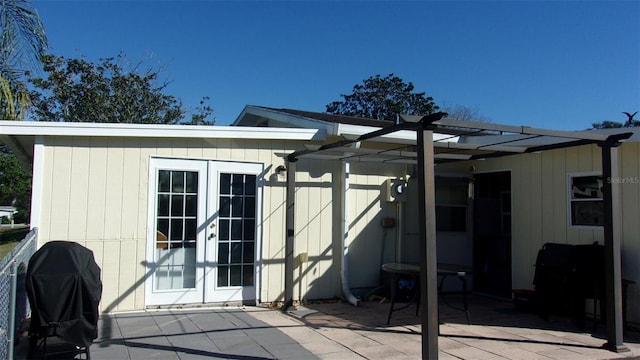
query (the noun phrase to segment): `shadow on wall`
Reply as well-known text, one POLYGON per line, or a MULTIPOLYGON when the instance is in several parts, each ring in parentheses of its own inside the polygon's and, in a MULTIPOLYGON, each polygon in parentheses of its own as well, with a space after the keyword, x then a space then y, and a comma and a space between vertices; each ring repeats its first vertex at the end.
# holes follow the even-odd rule
POLYGON ((350 240, 348 249, 349 273, 350 284, 355 293, 360 293, 359 289, 372 289, 381 285, 380 269, 383 263, 395 262, 396 227, 398 222, 396 218, 396 204, 386 202, 386 183, 378 185, 352 185, 351 189, 357 191, 376 192, 376 197, 367 204, 360 202, 356 205, 359 212, 355 214, 350 214, 349 235, 350 240), (395 219, 395 226, 391 228, 382 227, 384 217, 395 219))

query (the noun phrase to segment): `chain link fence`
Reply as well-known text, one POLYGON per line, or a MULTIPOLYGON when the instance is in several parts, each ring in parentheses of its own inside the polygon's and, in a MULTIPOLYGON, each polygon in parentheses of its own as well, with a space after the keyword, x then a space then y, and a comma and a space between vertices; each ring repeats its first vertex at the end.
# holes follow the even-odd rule
POLYGON ((28 302, 25 284, 28 262, 37 249, 37 229, 33 229, 25 237, 15 248, 0 261, 0 359, 13 359, 13 351, 16 337, 21 329, 23 321, 30 315, 30 308, 28 302))

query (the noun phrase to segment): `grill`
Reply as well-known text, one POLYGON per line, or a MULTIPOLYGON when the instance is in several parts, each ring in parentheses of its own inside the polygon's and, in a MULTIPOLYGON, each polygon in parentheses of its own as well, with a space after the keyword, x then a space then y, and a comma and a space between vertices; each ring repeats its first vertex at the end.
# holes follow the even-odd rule
POLYGON ((100 278, 100 269, 96 263, 92 251, 76 243, 60 241, 54 241, 46 244, 31 257, 27 271, 26 288, 32 312, 29 332, 32 343, 32 352, 41 349, 47 357, 47 338, 55 337, 62 343, 74 346, 76 351, 85 353, 89 359, 89 346, 97 336, 98 306, 102 293, 102 284, 100 278))

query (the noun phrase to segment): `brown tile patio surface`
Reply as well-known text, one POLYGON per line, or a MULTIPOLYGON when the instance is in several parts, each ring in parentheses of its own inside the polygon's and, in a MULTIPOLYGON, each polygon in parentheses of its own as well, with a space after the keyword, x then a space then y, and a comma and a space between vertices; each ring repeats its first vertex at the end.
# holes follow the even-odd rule
MULTIPOLYGON (((101 319, 99 335, 90 348, 92 359, 213 359, 419 359, 421 355, 420 319, 416 317, 414 305, 394 313, 390 325, 386 325, 389 303, 363 302, 357 307, 337 301, 307 303, 286 313, 261 307, 215 307, 199 309, 165 310, 112 314, 101 319)), ((640 335, 636 332, 628 332, 624 341, 630 352, 616 353, 600 348, 605 341, 604 325, 599 324, 594 332, 591 323, 587 323, 589 332, 581 331, 567 317, 553 316, 545 322, 535 314, 516 310, 510 302, 495 300, 479 296, 470 296, 471 325, 467 324, 464 313, 440 304, 439 359, 593 359, 640 358, 640 335)))
MULTIPOLYGON (((623 353, 616 353, 600 348, 607 341, 604 325, 600 324, 594 329, 592 322, 587 322, 587 330, 580 330, 568 317, 552 316, 546 322, 535 314, 515 309, 512 303, 480 296, 470 296, 471 325, 467 324, 466 318, 463 312, 452 309, 441 302, 439 307, 440 317, 439 359, 593 359, 640 358, 640 334, 628 331, 624 343, 631 351, 623 353)), ((364 302, 356 308, 342 302, 330 303, 315 303, 291 312, 293 316, 300 313, 300 320, 321 335, 348 348, 356 359, 420 359, 421 349, 420 319, 415 317, 415 306, 394 313, 388 327, 386 323, 389 305, 372 302, 364 302)), ((341 358, 328 353, 317 355, 323 358, 341 358)), ((453 299, 452 303, 459 306, 460 302, 453 299)))

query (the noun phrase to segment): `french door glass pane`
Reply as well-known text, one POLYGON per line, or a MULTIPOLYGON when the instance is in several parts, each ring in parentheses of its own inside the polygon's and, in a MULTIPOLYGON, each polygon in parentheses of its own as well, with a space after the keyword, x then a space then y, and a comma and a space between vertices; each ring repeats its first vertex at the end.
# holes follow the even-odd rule
POLYGON ((220 188, 219 190, 220 194, 224 194, 227 195, 231 193, 231 175, 229 174, 221 174, 220 177, 220 188))
POLYGON ((256 209, 256 176, 244 174, 221 174, 220 177, 218 223, 218 272, 217 287, 238 286, 254 286, 255 241, 256 209))
POLYGON ((228 264, 229 260, 229 243, 224 242, 226 243, 221 243, 218 248, 219 249, 218 254, 218 264, 222 265, 227 264, 228 264))
POLYGON ((221 219, 220 218, 219 223, 218 237, 220 241, 227 241, 230 239, 229 234, 230 229, 229 224, 229 220, 227 219, 221 219))
POLYGON ((197 232, 198 172, 191 171, 159 170, 157 188, 157 205, 156 224, 157 228, 156 243, 156 268, 154 285, 156 290, 165 290, 195 288, 196 280, 196 252, 197 232))
POLYGON ((231 265, 229 269, 229 286, 238 286, 247 285, 242 283, 242 266, 236 265, 231 265))
POLYGON ((218 287, 224 287, 229 286, 228 283, 228 276, 229 278, 228 271, 228 266, 219 266, 218 269, 218 277, 217 281, 218 287))

